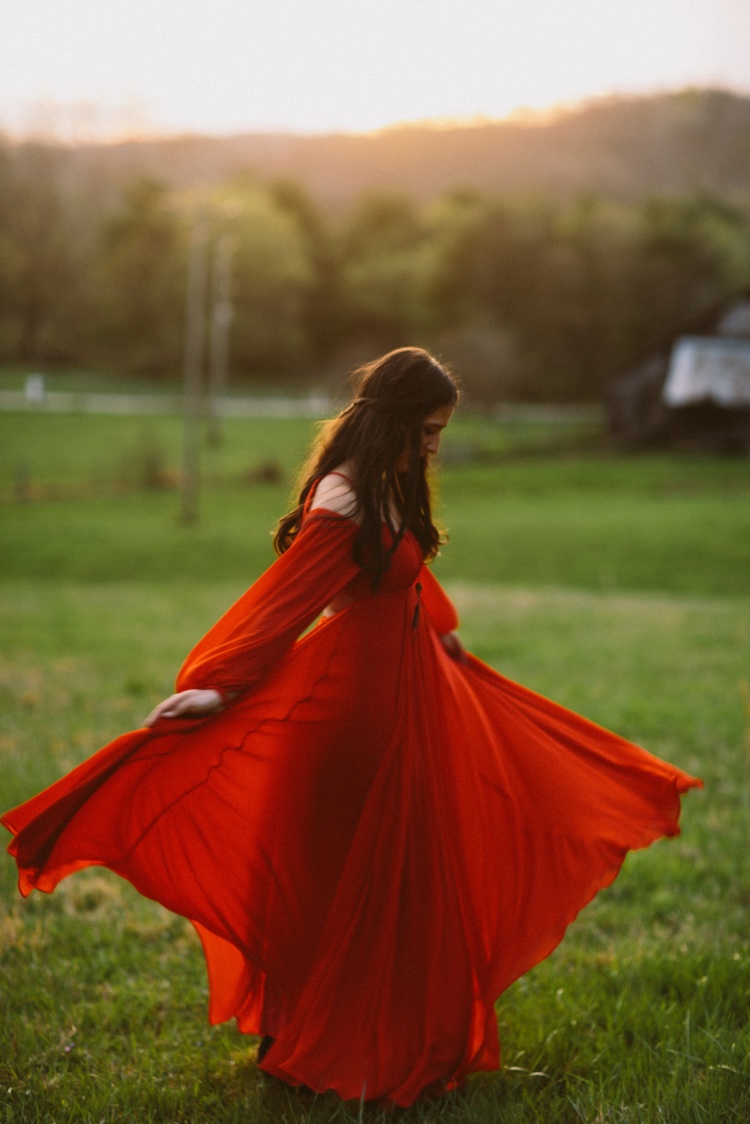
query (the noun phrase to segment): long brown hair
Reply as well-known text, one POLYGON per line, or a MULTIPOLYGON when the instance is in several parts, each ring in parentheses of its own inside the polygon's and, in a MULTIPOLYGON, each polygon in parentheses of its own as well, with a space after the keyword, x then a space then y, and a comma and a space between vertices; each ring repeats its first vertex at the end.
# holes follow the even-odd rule
POLYGON ((456 405, 459 390, 452 376, 435 358, 421 348, 406 347, 391 352, 353 372, 354 399, 338 416, 325 424, 301 476, 302 484, 296 507, 280 520, 274 544, 279 555, 290 546, 300 528, 305 503, 316 482, 346 461, 353 465, 353 485, 362 522, 353 548, 355 560, 378 580, 388 567, 390 559, 406 531, 411 529, 427 558, 435 556, 442 539, 432 520, 430 494, 425 459, 421 457, 423 419, 438 408, 456 405), (408 467, 401 473, 396 466, 408 448, 408 467), (383 543, 382 527, 384 520, 390 532, 390 544, 383 543), (393 507, 398 515, 394 526, 393 507))

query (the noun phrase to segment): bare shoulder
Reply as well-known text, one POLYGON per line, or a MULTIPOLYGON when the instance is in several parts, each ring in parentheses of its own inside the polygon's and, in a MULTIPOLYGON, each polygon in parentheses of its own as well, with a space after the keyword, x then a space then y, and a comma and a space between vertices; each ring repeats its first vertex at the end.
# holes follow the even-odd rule
POLYGON ((310 506, 310 510, 324 509, 358 521, 359 516, 356 495, 352 482, 345 473, 343 465, 341 472, 337 470, 321 478, 317 486, 310 506))

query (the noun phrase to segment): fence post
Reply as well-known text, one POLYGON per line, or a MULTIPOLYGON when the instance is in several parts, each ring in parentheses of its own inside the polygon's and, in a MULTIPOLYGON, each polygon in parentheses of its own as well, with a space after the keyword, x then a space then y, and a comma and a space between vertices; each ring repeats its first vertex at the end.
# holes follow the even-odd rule
POLYGON ((183 433, 183 468, 181 484, 182 500, 180 519, 183 524, 190 525, 197 521, 200 480, 200 460, 201 418, 203 410, 202 380, 205 331, 207 228, 205 217, 200 213, 194 220, 189 254, 184 354, 183 433))
POLYGON ((214 252, 211 293, 211 330, 209 344, 209 385, 207 437, 210 445, 217 446, 222 442, 222 432, 218 409, 219 400, 226 390, 228 381, 229 331, 233 314, 231 299, 231 237, 225 234, 218 241, 214 252))

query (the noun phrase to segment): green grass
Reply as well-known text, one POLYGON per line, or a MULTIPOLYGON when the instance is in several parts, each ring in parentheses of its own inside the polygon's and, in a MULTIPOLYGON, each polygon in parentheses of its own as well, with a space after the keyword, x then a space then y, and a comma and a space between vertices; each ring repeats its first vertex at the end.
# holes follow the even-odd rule
MULTIPOLYGON (((403 1115, 413 1121, 742 1120, 749 1110, 750 966, 746 933, 750 856, 747 844, 748 791, 744 779, 748 753, 747 674, 750 639, 748 601, 498 589, 463 584, 454 588, 469 645, 507 673, 589 714, 704 777, 707 789, 688 796, 682 837, 630 857, 619 880, 581 915, 556 953, 506 993, 499 1005, 505 1064, 500 1074, 473 1079, 465 1092, 403 1115)), ((229 1026, 210 1029, 205 1022, 206 985, 201 953, 188 925, 138 897, 127 884, 100 870, 75 875, 50 897, 15 898, 12 863, 2 864, 0 1083, 11 1120, 333 1121, 358 1119, 358 1110, 324 1096, 313 1101, 263 1081, 253 1066, 251 1043, 229 1026)), ((163 691, 187 646, 234 592, 226 583, 166 586, 138 582, 89 585, 8 582, 3 589, 0 756, 5 803, 14 803, 54 778, 120 730, 136 724, 163 691)), ((379 1110, 367 1108, 364 1120, 380 1120, 379 1110)))
MULTIPOLYGON (((227 424, 225 446, 204 452, 206 476, 218 482, 203 491, 200 524, 189 529, 178 525, 179 498, 175 490, 132 491, 143 472, 148 446, 163 451, 165 468, 174 475, 179 464, 180 432, 178 419, 4 414, 0 420, 0 544, 0 564, 6 577, 53 577, 84 581, 125 579, 135 573, 147 580, 214 580, 218 575, 244 585, 272 559, 269 531, 288 504, 293 474, 311 439, 313 426, 305 419, 248 419, 227 424), (19 473, 33 485, 77 485, 91 493, 72 501, 14 502, 14 481, 19 473), (270 460, 280 466, 280 483, 268 485, 242 481, 249 471, 270 460), (108 494, 95 494, 101 482, 109 487, 108 494)), ((443 578, 524 586, 668 592, 714 596, 750 596, 750 460, 662 455, 624 458, 603 452, 575 453, 546 458, 515 457, 506 456, 487 463, 447 464, 442 475, 441 513, 453 540, 437 566, 443 578)), ((497 440, 511 441, 506 427, 497 439, 490 424, 477 418, 459 418, 446 436, 446 447, 468 444, 478 455, 498 456, 497 440)))
MULTIPOLYGON (((104 870, 83 871, 48 896, 17 897, 12 862, 0 862, 0 1122, 155 1121, 213 1122, 454 1121, 458 1124, 666 1121, 673 1124, 750 1120, 750 948, 747 935, 750 877, 750 564, 750 467, 746 461, 662 456, 625 459, 594 451, 542 459, 508 455, 510 437, 476 418, 455 425, 455 439, 475 449, 475 460, 445 467, 441 506, 453 539, 437 564, 458 602, 468 646, 503 672, 605 724, 705 779, 706 788, 686 798, 682 837, 630 856, 619 879, 582 913, 555 954, 508 990, 498 1005, 505 1066, 498 1074, 476 1076, 461 1093, 396 1115, 298 1094, 261 1078, 253 1062, 254 1044, 231 1025, 208 1028, 203 958, 192 930, 104 870)), ((310 437, 309 422, 234 422, 215 473, 236 482, 207 489, 197 527, 180 527, 176 493, 157 491, 39 502, 0 504, 0 804, 10 806, 42 787, 121 731, 136 725, 170 685, 184 652, 271 558, 269 529, 287 502, 289 484, 241 486, 237 474, 271 456, 290 474, 310 437)), ((96 465, 115 483, 123 455, 139 448, 142 420, 0 415, 0 493, 12 487, 14 464, 24 454, 38 480, 88 483, 96 465)), ((174 419, 159 419, 154 430, 173 467, 179 459, 179 431, 174 419)))
MULTIPOLYGON (((32 485, 64 482, 84 484, 134 482, 148 457, 159 455, 168 469, 177 473, 181 464, 182 421, 178 416, 158 415, 152 417, 8 412, 0 415, 0 491, 10 497, 20 472, 24 472, 32 485)), ((311 438, 311 422, 305 418, 274 419, 228 419, 223 422, 224 443, 217 449, 203 449, 203 468, 208 474, 239 475, 271 458, 289 475, 294 472, 311 438)))
MULTIPOLYGON (((525 490, 527 478, 508 484, 511 469, 488 468, 485 475, 511 491, 475 495, 463 489, 459 469, 445 473, 442 512, 452 540, 437 564, 443 578, 538 587, 563 585, 583 589, 657 591, 714 596, 750 596, 750 491, 723 492, 708 485, 701 493, 685 496, 640 493, 613 482, 610 491, 602 489, 598 478, 607 468, 591 462, 585 466, 597 487, 530 495, 525 490)), ((6 576, 64 577, 84 581, 115 580, 136 573, 148 580, 211 580, 220 575, 244 585, 272 560, 271 530, 289 502, 289 485, 232 486, 204 493, 198 526, 187 528, 179 524, 179 497, 172 492, 93 497, 73 503, 64 501, 0 506, 0 564, 6 576)), ((535 466, 537 473, 553 475, 555 465, 535 466)))
MULTIPOLYGON (((183 386, 183 373, 181 369, 163 372, 160 378, 129 374, 125 371, 103 371, 95 368, 28 363, 0 364, 0 390, 24 390, 26 378, 31 374, 43 373, 47 391, 91 393, 180 394, 183 386)), ((247 395, 306 394, 313 372, 301 371, 298 377, 281 379, 277 373, 269 372, 255 376, 250 380, 233 379, 228 389, 229 394, 247 395)))
POLYGON ((180 381, 179 374, 160 380, 114 375, 106 375, 99 371, 84 367, 59 367, 54 365, 26 363, 0 364, 0 390, 23 390, 28 375, 40 373, 44 375, 46 390, 51 391, 94 393, 159 393, 179 391, 180 381))

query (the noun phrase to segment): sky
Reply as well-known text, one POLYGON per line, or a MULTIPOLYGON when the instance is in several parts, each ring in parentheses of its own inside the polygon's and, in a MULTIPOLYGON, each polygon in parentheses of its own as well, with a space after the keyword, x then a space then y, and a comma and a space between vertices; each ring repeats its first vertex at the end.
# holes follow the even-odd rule
POLYGON ((54 134, 69 140, 180 132, 228 133, 248 131, 361 132, 409 121, 499 118, 524 110, 541 111, 609 94, 650 93, 693 86, 716 86, 750 93, 750 0, 59 0, 0 0, 0 128, 19 134, 54 134))

